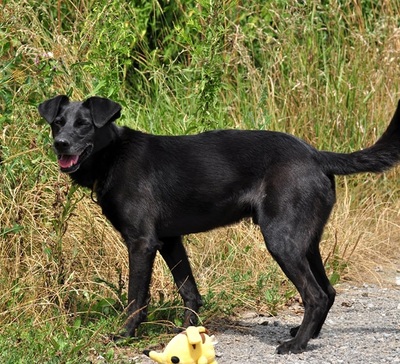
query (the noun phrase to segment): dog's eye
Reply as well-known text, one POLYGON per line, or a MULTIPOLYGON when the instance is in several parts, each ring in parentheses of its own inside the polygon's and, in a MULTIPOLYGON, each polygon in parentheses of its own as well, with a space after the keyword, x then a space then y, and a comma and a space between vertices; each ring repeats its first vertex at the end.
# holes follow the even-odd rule
POLYGON ((75 123, 76 126, 82 126, 87 124, 87 123, 84 119, 80 119, 80 118, 76 120, 75 123))
POLYGON ((55 125, 59 127, 63 126, 65 122, 64 121, 63 119, 59 118, 57 119, 55 119, 53 123, 55 125))

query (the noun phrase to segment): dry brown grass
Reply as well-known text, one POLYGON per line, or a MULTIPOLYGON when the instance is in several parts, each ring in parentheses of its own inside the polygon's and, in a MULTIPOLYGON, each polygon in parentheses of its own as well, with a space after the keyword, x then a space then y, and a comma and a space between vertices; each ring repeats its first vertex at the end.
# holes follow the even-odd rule
POLYGON ((398 185, 389 183, 398 180, 398 168, 384 176, 374 176, 358 177, 359 185, 354 187, 350 178, 343 179, 343 185, 339 188, 338 202, 326 230, 325 241, 321 244, 325 256, 331 258, 336 253, 332 250, 338 249, 337 256, 347 263, 346 278, 358 281, 381 283, 385 280, 385 274, 380 272, 381 268, 392 270, 398 268, 400 253, 400 227, 399 223, 400 207, 400 190, 398 185))

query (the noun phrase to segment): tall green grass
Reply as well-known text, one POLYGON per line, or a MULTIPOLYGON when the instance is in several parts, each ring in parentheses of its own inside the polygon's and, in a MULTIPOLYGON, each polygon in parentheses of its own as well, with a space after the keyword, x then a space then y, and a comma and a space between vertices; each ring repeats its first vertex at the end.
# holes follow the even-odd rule
MULTIPOLYGON (((97 95, 113 98, 124 106, 120 124, 157 134, 187 134, 220 128, 272 129, 295 134, 319 148, 347 152, 372 144, 383 131, 394 111, 399 94, 400 66, 400 7, 397 1, 329 2, 263 1, 246 4, 238 0, 186 2, 174 1, 121 2, 115 0, 87 1, 9 1, 0 5, 0 249, 0 362, 94 362, 98 353, 111 362, 123 362, 127 356, 135 356, 135 348, 120 348, 107 341, 106 334, 119 330, 121 309, 126 302, 127 258, 124 244, 90 199, 90 192, 71 186, 67 177, 59 174, 52 151, 48 126, 38 117, 37 105, 46 98, 63 93, 76 99, 97 95)), ((296 293, 267 253, 257 227, 247 221, 237 226, 187 237, 186 243, 205 305, 200 318, 211 325, 214 317, 249 309, 276 314, 296 293)), ((399 168, 383 176, 367 175, 337 179, 338 202, 323 239, 322 248, 328 272, 333 282, 350 277, 354 279, 379 278, 374 266, 390 263, 399 256, 399 168)), ((149 317, 157 324, 144 324, 140 335, 160 334, 165 326, 179 325, 183 308, 165 264, 157 258, 152 286, 153 299, 149 317)))

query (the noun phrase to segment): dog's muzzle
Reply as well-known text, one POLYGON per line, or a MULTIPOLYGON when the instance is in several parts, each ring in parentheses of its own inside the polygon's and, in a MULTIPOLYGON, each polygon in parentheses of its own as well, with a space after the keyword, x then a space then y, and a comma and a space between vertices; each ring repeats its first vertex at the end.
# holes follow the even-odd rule
POLYGON ((78 170, 81 164, 91 153, 93 149, 93 145, 88 145, 81 153, 75 154, 57 154, 58 158, 58 163, 61 171, 65 173, 72 173, 78 170))

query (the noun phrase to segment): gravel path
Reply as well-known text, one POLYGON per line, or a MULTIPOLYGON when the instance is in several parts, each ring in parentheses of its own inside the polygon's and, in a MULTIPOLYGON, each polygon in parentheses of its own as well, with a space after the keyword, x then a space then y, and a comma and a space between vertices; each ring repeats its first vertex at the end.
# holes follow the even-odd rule
MULTIPOLYGON (((367 363, 371 364, 382 363, 400 363, 400 273, 398 272, 384 288, 376 285, 368 285, 356 286, 348 284, 341 284, 336 287, 338 294, 334 305, 330 312, 319 338, 309 342, 307 351, 301 354, 279 355, 274 354, 275 349, 279 342, 289 339, 289 329, 301 322, 302 316, 301 307, 296 305, 274 317, 263 317, 254 313, 248 312, 244 314, 231 325, 226 325, 214 333, 218 342, 216 349, 218 364, 271 363, 319 363, 367 363)), ((141 356, 142 364, 149 364, 155 362, 141 356)))

